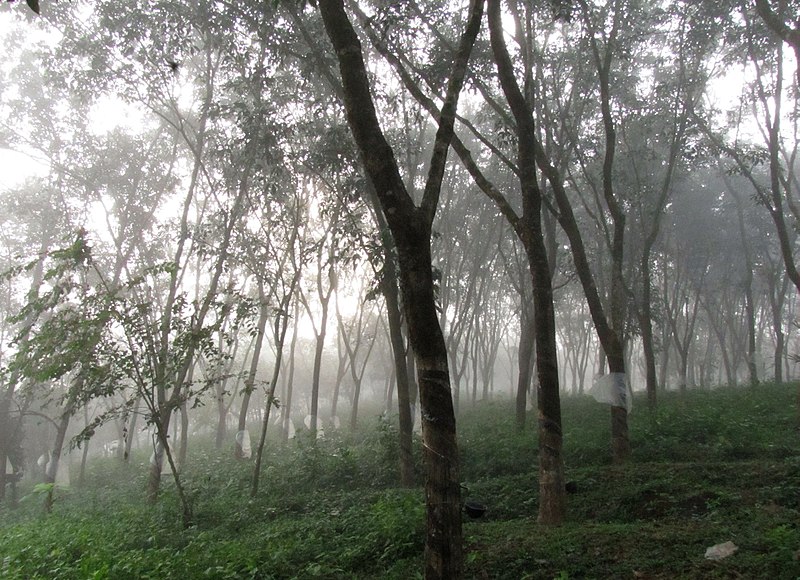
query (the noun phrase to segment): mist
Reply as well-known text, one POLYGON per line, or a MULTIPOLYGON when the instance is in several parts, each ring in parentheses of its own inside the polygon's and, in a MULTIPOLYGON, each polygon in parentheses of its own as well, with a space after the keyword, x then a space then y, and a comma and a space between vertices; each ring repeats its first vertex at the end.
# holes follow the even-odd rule
MULTIPOLYGON (((384 541, 425 558, 400 571, 447 579, 487 573, 465 538, 464 505, 485 514, 471 489, 495 490, 484 478, 524 476, 514 484, 538 527, 570 525, 571 494, 589 481, 606 480, 588 469, 635 468, 653 461, 734 461, 709 443, 709 457, 665 447, 672 436, 656 430, 674 418, 686 431, 673 435, 690 443, 696 425, 753 403, 757 392, 788 402, 798 377, 798 93, 797 30, 788 6, 774 2, 445 2, 155 2, 105 0, 91 3, 7 2, 0 10, 0 38, 7 54, 0 66, 0 452, 3 522, 25 521, 25 497, 51 514, 74 493, 132 485, 137 510, 168 509, 180 523, 174 537, 207 524, 204 502, 220 485, 243 502, 270 502, 329 478, 333 490, 369 481, 382 495, 370 509, 391 511, 410 536, 384 541)), ((319 575, 384 576, 401 549, 377 567, 319 568, 319 575)), ((771 440, 751 455, 735 446, 741 434, 721 430, 716 446, 732 445, 752 461, 780 445, 771 440)), ((299 499, 261 506, 273 515, 299 499)), ((569 569, 546 564, 542 578, 569 569)))

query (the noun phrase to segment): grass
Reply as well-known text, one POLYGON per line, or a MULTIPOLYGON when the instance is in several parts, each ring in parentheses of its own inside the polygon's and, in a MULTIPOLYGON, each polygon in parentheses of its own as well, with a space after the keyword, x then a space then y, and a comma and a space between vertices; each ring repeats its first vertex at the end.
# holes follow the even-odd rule
MULTIPOLYGON (((570 495, 567 522, 556 529, 537 526, 536 444, 534 431, 517 432, 509 402, 481 403, 458 419, 463 476, 469 495, 489 506, 482 520, 465 520, 466 576, 470 578, 642 578, 646 579, 747 578, 800 578, 800 442, 796 431, 795 386, 764 385, 757 387, 662 395, 657 412, 648 412, 640 400, 629 420, 634 457, 626 466, 609 465, 609 409, 588 399, 564 399, 565 465, 568 478, 577 484, 577 492, 570 495), (717 562, 704 559, 706 547, 731 540, 740 548, 733 556, 717 562)), ((9 579, 168 578, 421 578, 424 535, 424 504, 421 489, 404 490, 393 487, 397 458, 394 426, 376 419, 356 437, 340 433, 315 444, 301 437, 287 447, 271 447, 265 464, 262 492, 254 500, 248 496, 251 465, 196 444, 184 475, 194 503, 196 522, 188 531, 181 528, 176 500, 168 481, 156 507, 144 504, 144 464, 127 467, 110 460, 96 460, 82 489, 58 490, 53 514, 41 515, 39 498, 32 490, 17 509, 0 509, 0 577, 9 579)))

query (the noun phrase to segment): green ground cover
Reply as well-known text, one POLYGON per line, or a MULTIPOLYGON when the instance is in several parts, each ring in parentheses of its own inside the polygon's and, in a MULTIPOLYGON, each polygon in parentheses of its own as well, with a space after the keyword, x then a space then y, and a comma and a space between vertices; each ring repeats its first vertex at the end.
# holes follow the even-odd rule
MULTIPOLYGON (((578 488, 569 498, 567 523, 554 529, 537 526, 536 441, 534 431, 516 432, 509 401, 480 404, 458 420, 466 494, 488 505, 485 518, 465 521, 467 578, 629 578, 678 579, 720 578, 775 579, 800 577, 800 437, 797 428, 796 385, 763 385, 755 387, 661 395, 658 411, 649 413, 640 399, 630 418, 633 456, 628 466, 609 465, 609 410, 587 398, 564 399, 565 463, 567 476, 578 488), (704 559, 705 548, 727 540, 739 546, 735 554, 719 562, 704 559)), ((18 508, 0 508, 0 578, 18 579, 323 578, 421 578, 425 509, 421 489, 403 490, 392 486, 397 458, 393 426, 374 417, 364 424, 358 437, 336 433, 315 444, 302 437, 285 447, 270 446, 260 496, 249 498, 251 464, 234 462, 229 449, 221 452, 195 442, 184 476, 193 500, 195 524, 187 530, 181 527, 177 502, 167 477, 159 504, 147 507, 144 498, 144 457, 127 467, 111 459, 95 459, 83 486, 57 491, 53 514, 43 515, 40 494, 26 486, 18 508)))

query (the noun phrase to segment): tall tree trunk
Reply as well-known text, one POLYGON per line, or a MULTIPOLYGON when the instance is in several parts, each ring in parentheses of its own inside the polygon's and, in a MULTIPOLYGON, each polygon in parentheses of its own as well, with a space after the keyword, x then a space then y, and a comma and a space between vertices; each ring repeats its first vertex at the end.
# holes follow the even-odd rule
POLYGON ((467 24, 456 54, 442 109, 422 201, 417 207, 405 187, 393 152, 382 132, 371 96, 369 82, 359 40, 344 10, 342 0, 322 0, 319 5, 327 33, 339 62, 347 119, 369 177, 374 187, 395 242, 398 255, 400 285, 410 338, 416 362, 421 407, 424 457, 427 471, 426 484, 427 528, 425 554, 425 578, 457 579, 463 576, 463 559, 459 457, 456 441, 456 429, 446 348, 436 309, 430 246, 431 228, 439 199, 447 154, 453 135, 456 107, 474 42, 479 32, 483 9, 482 0, 471 1, 467 24))
POLYGON ((251 497, 255 497, 258 493, 263 452, 272 407, 276 404, 275 393, 280 372, 286 335, 289 323, 288 313, 302 271, 297 268, 287 291, 282 298, 273 326, 273 335, 275 342, 276 357, 272 376, 266 398, 265 409, 259 441, 256 451, 256 458, 251 486, 251 497))
POLYGON ((178 452, 177 465, 179 469, 186 465, 188 449, 189 429, 188 403, 184 400, 179 407, 180 419, 180 435, 178 452))
POLYGON ((153 460, 150 464, 147 489, 147 497, 148 503, 155 504, 158 498, 160 490, 161 474, 164 459, 166 459, 175 484, 177 493, 182 510, 182 522, 185 529, 192 525, 193 515, 191 503, 181 480, 178 466, 173 455, 168 436, 171 411, 171 406, 167 405, 161 408, 154 424, 155 429, 154 452, 153 460))
POLYGON ((752 271, 750 271, 745 280, 745 306, 747 325, 747 364, 749 380, 749 385, 754 386, 759 384, 758 371, 757 366, 756 321, 754 300, 752 286, 752 271))
MULTIPOLYGON (((259 491, 260 474, 263 455, 263 450, 265 445, 271 410, 275 403, 275 391, 279 376, 282 359, 286 333, 288 326, 288 317, 283 313, 287 312, 293 291, 291 291, 286 301, 281 305, 281 309, 275 320, 276 358, 272 377, 266 399, 265 408, 260 437, 256 452, 256 459, 251 488, 251 497, 255 497, 259 491)), ((292 286, 296 284, 299 278, 299 270, 292 286)))
POLYGON ((389 256, 391 264, 383 282, 387 311, 397 389, 399 420, 399 458, 400 482, 402 486, 410 487, 414 485, 414 474, 412 449, 413 433, 413 419, 411 409, 410 377, 408 373, 407 359, 401 325, 401 317, 396 273, 393 258, 389 256))
POLYGON ((312 378, 311 405, 310 411, 311 419, 309 427, 312 435, 312 440, 316 438, 319 425, 319 420, 318 416, 320 381, 322 361, 322 357, 324 350, 324 344, 326 336, 326 332, 325 327, 327 323, 327 304, 323 308, 320 333, 316 337, 315 353, 314 356, 312 378))
POLYGON ((783 362, 786 348, 785 339, 785 335, 783 331, 783 309, 788 282, 788 277, 783 276, 780 285, 773 281, 770 296, 770 305, 772 316, 772 325, 776 344, 773 358, 774 372, 774 381, 777 383, 783 383, 783 362))
POLYGON ((22 417, 18 417, 15 421, 11 416, 11 407, 16 387, 16 380, 12 380, 0 395, 0 502, 4 501, 7 481, 6 466, 13 454, 13 448, 17 440, 18 425, 22 417))
POLYGON ((220 450, 223 446, 224 442, 227 437, 227 426, 228 408, 225 403, 224 396, 224 379, 217 379, 222 382, 216 395, 217 409, 217 427, 215 437, 215 449, 220 450))
POLYGON ((562 451, 562 431, 554 306, 551 273, 542 225, 542 195, 536 173, 535 148, 537 140, 533 114, 516 81, 513 65, 504 42, 499 0, 489 0, 489 24, 492 48, 502 87, 517 124, 519 178, 523 202, 523 217, 515 228, 526 252, 532 279, 534 331, 538 390, 539 480, 540 495, 538 519, 542 524, 559 525, 563 520, 566 508, 562 451))
MULTIPOLYGON (((622 1, 615 0, 609 8, 613 11, 612 27, 605 38, 602 53, 597 41, 596 33, 588 5, 583 4, 585 17, 584 21, 589 31, 589 40, 597 74, 605 141, 602 171, 602 185, 603 197, 611 215, 612 227, 611 251, 612 265, 609 316, 601 315, 608 322, 598 329, 598 336, 608 359, 610 373, 625 373, 623 330, 624 326, 626 291, 623 275, 624 239, 626 216, 624 208, 615 194, 613 171, 617 141, 615 124, 611 108, 611 66, 617 46, 616 39, 621 26, 622 1)), ((627 461, 630 450, 627 422, 627 409, 622 406, 611 405, 612 460, 616 463, 627 461)), ((581 269, 576 260, 576 268, 581 269)))
POLYGON ((640 265, 642 272, 642 295, 640 308, 636 310, 639 315, 639 324, 642 334, 642 343, 645 367, 646 391, 649 410, 655 410, 657 403, 657 386, 656 357, 652 318, 652 276, 650 263, 651 255, 648 247, 642 254, 640 265))
POLYGON ((165 450, 169 443, 168 435, 172 410, 163 405, 154 410, 151 408, 155 415, 154 425, 156 434, 153 444, 153 454, 148 468, 147 491, 147 503, 154 504, 158 501, 165 450))
POLYGON ((750 384, 756 386, 759 382, 756 361, 756 321, 753 291, 753 277, 754 261, 748 237, 748 232, 745 221, 743 202, 738 191, 723 174, 727 188, 732 194, 736 202, 737 214, 740 238, 745 265, 744 279, 742 283, 744 292, 746 318, 747 326, 747 366, 750 384))
POLYGON ((533 285, 533 297, 534 303, 536 367, 539 386, 538 391, 539 485, 540 496, 538 518, 540 523, 551 525, 561 524, 565 516, 566 506, 564 471, 562 451, 563 439, 561 416, 554 305, 551 279, 546 252, 540 230, 535 230, 529 255, 533 285))
MULTIPOLYGON (((80 487, 85 484, 85 476, 89 447, 91 439, 88 439, 82 442, 82 451, 78 483, 80 487)), ((84 405, 83 412, 84 410, 84 427, 88 427, 89 421, 88 406, 84 405)))
POLYGON ((426 545, 426 578, 459 578, 461 574, 461 522, 460 475, 455 418, 450 389, 447 353, 435 306, 429 240, 420 240, 419 243, 398 244, 402 288, 409 332, 416 361, 422 411, 423 454, 427 468, 426 497, 428 508, 428 531, 426 545))

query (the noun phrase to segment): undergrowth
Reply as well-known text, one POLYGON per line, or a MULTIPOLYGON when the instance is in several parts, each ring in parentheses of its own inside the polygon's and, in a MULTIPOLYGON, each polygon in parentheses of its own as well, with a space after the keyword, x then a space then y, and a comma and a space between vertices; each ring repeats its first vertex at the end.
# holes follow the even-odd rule
MULTIPOLYGON (((587 398, 565 398, 563 404, 565 470, 576 491, 568 496, 568 519, 561 527, 547 528, 536 524, 538 494, 535 414, 530 414, 526 431, 515 428, 510 400, 482 403, 464 411, 458 422, 465 496, 489 507, 483 519, 465 519, 466 577, 471 578, 800 578, 800 444, 796 430, 795 386, 763 385, 757 387, 661 394, 657 410, 649 412, 639 398, 630 417, 633 457, 625 467, 609 464, 609 409, 587 398), (705 548, 727 540, 739 546, 735 554, 719 562, 704 559, 705 548)), ((0 577, 12 579, 257 578, 421 578, 425 511, 422 488, 397 489, 397 428, 386 419, 373 419, 356 434, 332 431, 316 442, 302 435, 285 446, 271 443, 266 455, 260 494, 249 497, 252 463, 235 461, 229 448, 218 452, 209 444, 194 443, 183 475, 194 506, 194 526, 182 529, 175 492, 166 476, 158 504, 145 504, 145 458, 137 458, 127 467, 112 459, 93 460, 83 486, 56 490, 53 513, 41 513, 41 496, 30 483, 21 487, 22 500, 17 507, 0 506, 0 577)), ((421 485, 423 470, 417 441, 416 467, 421 485)))

